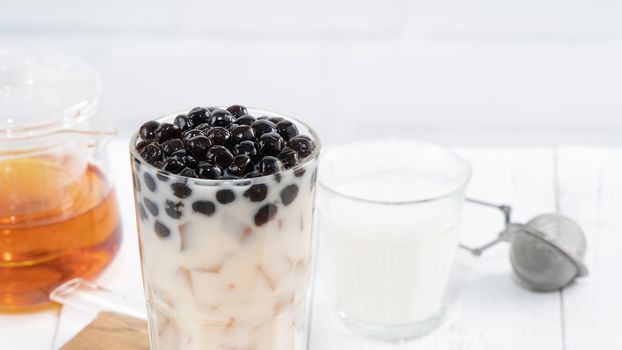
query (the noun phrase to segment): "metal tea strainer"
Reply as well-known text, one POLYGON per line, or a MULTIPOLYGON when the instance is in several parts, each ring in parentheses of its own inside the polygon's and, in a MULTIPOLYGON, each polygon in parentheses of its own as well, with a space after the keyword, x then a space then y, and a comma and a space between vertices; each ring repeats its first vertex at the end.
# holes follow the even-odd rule
POLYGON ((586 242, 584 233, 578 224, 569 218, 558 214, 545 214, 537 216, 524 224, 511 222, 511 207, 468 198, 467 201, 476 204, 499 209, 504 214, 505 226, 496 239, 478 248, 473 248, 460 244, 462 248, 469 251, 476 256, 480 256, 484 251, 500 242, 510 242, 510 259, 517 283, 531 290, 543 292, 555 291, 570 284, 577 277, 587 276, 588 272, 583 260, 586 250, 586 242))

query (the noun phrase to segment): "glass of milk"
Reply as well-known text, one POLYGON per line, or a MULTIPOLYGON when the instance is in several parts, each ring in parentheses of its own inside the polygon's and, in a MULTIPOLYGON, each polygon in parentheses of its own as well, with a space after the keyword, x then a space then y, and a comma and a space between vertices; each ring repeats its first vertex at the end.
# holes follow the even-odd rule
POLYGON ((386 140, 350 144, 336 148, 326 154, 320 169, 320 190, 319 201, 321 238, 328 249, 336 281, 339 313, 352 328, 362 334, 389 339, 403 339, 419 337, 434 329, 441 321, 444 309, 443 300, 448 278, 458 246, 458 232, 465 188, 470 180, 470 168, 465 160, 443 147, 431 144, 405 140, 386 140))

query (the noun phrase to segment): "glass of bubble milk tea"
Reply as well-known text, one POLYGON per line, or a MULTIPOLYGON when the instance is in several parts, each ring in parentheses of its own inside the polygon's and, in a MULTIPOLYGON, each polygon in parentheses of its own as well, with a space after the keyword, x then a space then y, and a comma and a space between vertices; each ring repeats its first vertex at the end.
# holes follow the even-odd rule
POLYGON ((336 279, 338 311, 352 329, 365 335, 394 340, 420 337, 441 324, 444 308, 443 300, 448 278, 458 246, 458 231, 465 188, 470 178, 470 168, 466 161, 443 147, 430 144, 404 140, 388 140, 350 144, 336 148, 326 154, 320 168, 319 195, 320 227, 323 247, 327 247, 336 279))
POLYGON ((235 105, 227 107, 199 107, 144 123, 132 139, 130 150, 133 162, 134 188, 139 231, 143 279, 148 310, 151 350, 302 350, 307 348, 309 297, 315 247, 314 220, 316 166, 320 148, 319 139, 313 130, 300 121, 270 112, 235 105))

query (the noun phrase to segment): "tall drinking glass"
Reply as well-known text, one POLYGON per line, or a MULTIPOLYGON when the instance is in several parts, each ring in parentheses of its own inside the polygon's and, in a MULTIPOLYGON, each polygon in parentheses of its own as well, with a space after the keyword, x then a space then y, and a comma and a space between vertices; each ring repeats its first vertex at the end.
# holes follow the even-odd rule
MULTIPOLYGON (((130 150, 132 161, 144 285, 148 307, 151 348, 155 350, 184 349, 225 349, 290 350, 307 349, 308 305, 315 247, 314 229, 314 209, 316 169, 320 146, 316 133, 300 121, 293 120, 300 131, 315 140, 317 147, 305 162, 277 174, 238 180, 210 180, 184 177, 159 170, 143 160, 134 148, 138 135, 132 138, 130 150)), ((249 115, 279 116, 269 112, 249 109, 249 115)), ((159 119, 159 122, 171 122, 175 115, 159 119)))
POLYGON ((340 147, 328 152, 323 159, 320 171, 320 188, 319 203, 322 238, 328 247, 336 280, 339 312, 351 327, 363 334, 391 339, 401 339, 421 336, 438 325, 443 313, 443 296, 458 244, 458 229, 465 188, 470 178, 469 166, 463 159, 441 147, 429 144, 402 140, 356 143, 340 147))

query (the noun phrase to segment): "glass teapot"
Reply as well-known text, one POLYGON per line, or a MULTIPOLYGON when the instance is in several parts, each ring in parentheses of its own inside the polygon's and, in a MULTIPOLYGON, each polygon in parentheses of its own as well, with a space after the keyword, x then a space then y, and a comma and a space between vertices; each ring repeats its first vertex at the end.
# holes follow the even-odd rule
POLYGON ((17 310, 49 303, 47 294, 58 285, 75 277, 93 277, 108 264, 117 252, 121 238, 120 220, 113 185, 108 177, 105 145, 114 135, 98 110, 101 85, 98 75, 88 66, 72 58, 52 53, 14 47, 0 47, 0 310, 17 310))

